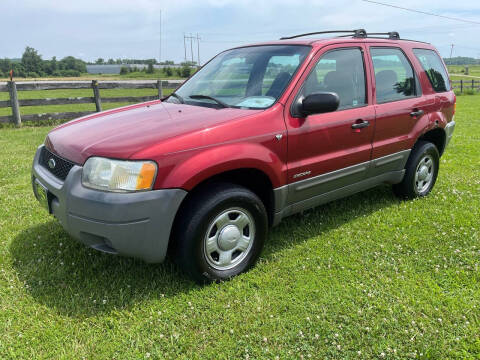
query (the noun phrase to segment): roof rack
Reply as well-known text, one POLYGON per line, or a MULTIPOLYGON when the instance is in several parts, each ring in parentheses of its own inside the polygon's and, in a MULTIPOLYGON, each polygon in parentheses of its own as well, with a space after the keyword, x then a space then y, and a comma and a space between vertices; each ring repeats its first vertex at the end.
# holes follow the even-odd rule
POLYGON ((388 35, 388 38, 394 40, 400 40, 400 36, 398 32, 394 31, 390 32, 382 33, 369 33, 368 32, 367 37, 371 35, 375 36, 379 36, 388 35))
POLYGON ((338 37, 348 37, 352 36, 355 38, 360 38, 375 37, 387 35, 389 39, 394 40, 400 40, 400 36, 398 32, 395 31, 382 33, 369 33, 364 29, 358 29, 354 30, 338 30, 326 31, 314 32, 285 37, 280 38, 280 40, 287 40, 306 36, 323 34, 340 33, 346 33, 345 35, 341 35, 338 37))
POLYGON ((280 38, 280 40, 287 40, 306 36, 323 34, 340 33, 345 33, 349 34, 344 36, 351 36, 361 38, 367 37, 367 33, 366 30, 362 29, 358 29, 356 30, 338 30, 324 31, 307 33, 295 35, 294 36, 284 37, 280 38))

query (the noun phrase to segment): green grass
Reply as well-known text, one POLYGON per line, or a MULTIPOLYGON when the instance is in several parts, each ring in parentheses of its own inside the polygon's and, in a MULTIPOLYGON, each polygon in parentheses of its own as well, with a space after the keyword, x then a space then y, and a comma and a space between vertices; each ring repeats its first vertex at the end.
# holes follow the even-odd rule
POLYGON ((30 187, 30 166, 36 146, 42 142, 50 127, 0 129, 0 359, 83 359, 178 359, 251 359, 279 357, 283 359, 408 358, 436 359, 445 358, 478 359, 480 355, 480 261, 479 223, 480 193, 480 96, 465 96, 458 99, 455 136, 442 159, 439 177, 432 194, 421 200, 399 201, 392 194, 389 186, 383 186, 289 218, 272 230, 260 261, 254 269, 228 282, 201 287, 184 277, 173 264, 148 265, 136 260, 105 255, 78 244, 63 231, 60 225, 37 204, 30 187))
POLYGON ((452 80, 458 80, 471 81, 472 79, 479 80, 480 80, 480 65, 469 65, 469 72, 468 76, 465 76, 463 72, 465 70, 465 66, 457 65, 448 65, 447 67, 450 74, 456 74, 450 76, 452 80), (477 76, 477 79, 473 78, 477 76))

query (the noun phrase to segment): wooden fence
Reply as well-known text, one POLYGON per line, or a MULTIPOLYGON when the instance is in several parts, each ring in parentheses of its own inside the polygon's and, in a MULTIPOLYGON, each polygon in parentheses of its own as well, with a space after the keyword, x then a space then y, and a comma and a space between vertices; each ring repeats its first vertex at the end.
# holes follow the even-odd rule
POLYGON ((461 79, 463 80, 452 80, 452 83, 453 89, 459 89, 461 94, 462 93, 466 90, 471 89, 472 91, 477 90, 475 91, 480 91, 480 80, 474 80, 476 79, 469 80, 465 80, 461 79))
POLYGON ((101 82, 95 80, 91 81, 70 81, 18 82, 10 81, 6 83, 0 83, 0 92, 9 92, 9 100, 0 101, 0 108, 11 107, 12 111, 12 116, 0 116, 0 122, 11 122, 18 126, 21 125, 22 120, 27 121, 56 120, 60 119, 67 120, 102 111, 102 103, 109 103, 132 102, 138 103, 158 99, 163 97, 163 89, 175 89, 180 86, 183 80, 143 80, 121 81, 109 81, 101 82), (58 90, 61 89, 92 89, 92 97, 51 98, 35 99, 18 99, 18 91, 47 90, 58 90), (41 106, 75 104, 87 104, 90 103, 95 104, 96 111, 44 113, 24 115, 21 115, 20 108, 23 106, 41 106), (102 89, 156 89, 158 93, 153 96, 134 96, 112 97, 101 97, 100 93, 102 89))

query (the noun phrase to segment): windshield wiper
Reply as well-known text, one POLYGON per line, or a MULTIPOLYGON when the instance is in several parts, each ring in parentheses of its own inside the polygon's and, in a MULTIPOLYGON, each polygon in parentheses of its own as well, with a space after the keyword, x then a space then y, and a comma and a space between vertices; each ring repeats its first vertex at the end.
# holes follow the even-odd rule
POLYGON ((184 99, 182 98, 184 97, 182 97, 174 92, 175 93, 173 93, 169 96, 172 96, 179 100, 180 103, 183 104, 185 103, 184 99))
POLYGON ((193 95, 190 95, 189 98, 196 99, 206 99, 213 100, 224 108, 230 108, 231 106, 220 100, 213 97, 206 95, 197 94, 193 95))

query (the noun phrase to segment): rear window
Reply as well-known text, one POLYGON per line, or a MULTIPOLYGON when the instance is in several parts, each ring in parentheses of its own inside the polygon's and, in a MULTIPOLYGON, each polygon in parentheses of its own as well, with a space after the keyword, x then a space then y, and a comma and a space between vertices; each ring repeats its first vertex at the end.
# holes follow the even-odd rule
POLYGON ((383 103, 401 100, 416 96, 418 94, 416 78, 412 67, 404 53, 399 48, 379 47, 371 47, 370 51, 375 73, 376 87, 376 95, 377 103, 383 103))
POLYGON ((451 90, 449 78, 445 68, 441 60, 435 51, 426 49, 414 49, 413 51, 415 55, 421 64, 435 92, 443 92, 451 90))

